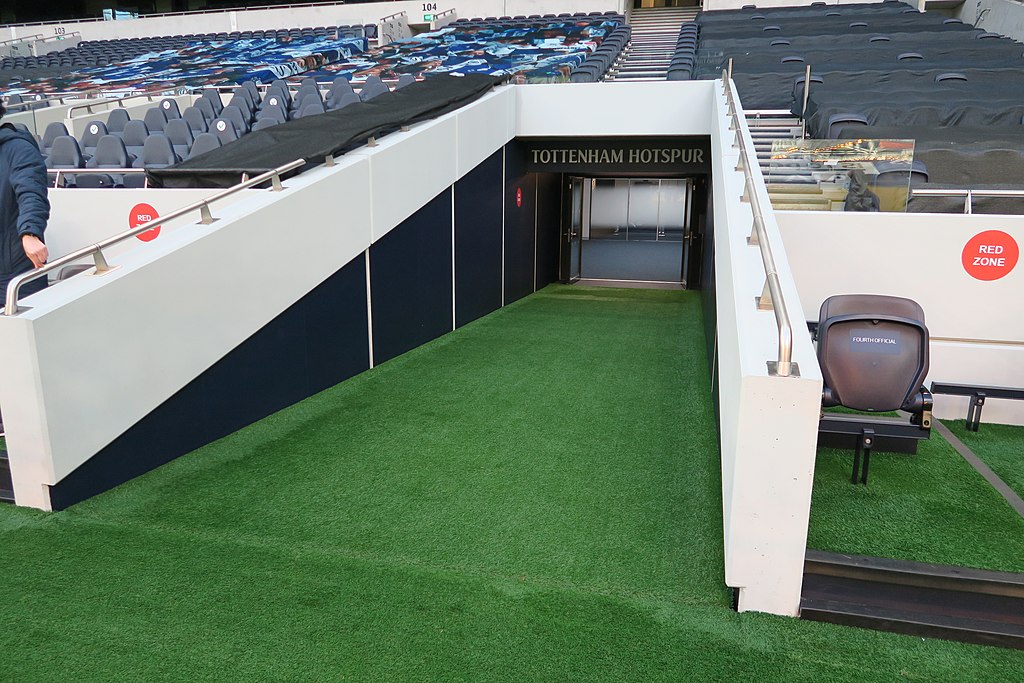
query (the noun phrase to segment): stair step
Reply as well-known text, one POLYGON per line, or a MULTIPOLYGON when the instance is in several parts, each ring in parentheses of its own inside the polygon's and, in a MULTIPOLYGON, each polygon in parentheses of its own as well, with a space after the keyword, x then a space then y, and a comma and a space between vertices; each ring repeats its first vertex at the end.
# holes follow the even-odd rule
POLYGON ((845 555, 809 550, 806 557, 801 606, 801 618, 902 633, 1020 649, 1024 649, 1024 574, 1020 574, 852 555, 845 555))
POLYGON ((801 602, 801 618, 805 619, 915 635, 1006 647, 1024 650, 1024 600, 998 596, 973 594, 947 590, 895 585, 837 577, 810 575, 805 577, 804 597, 801 602))
POLYGON ((662 81, 666 80, 666 74, 659 75, 661 76, 653 75, 648 75, 644 76, 636 75, 629 75, 613 76, 608 79, 610 81, 662 81))
POLYGON ((805 573, 856 579, 882 581, 903 585, 952 590, 968 590, 1007 597, 1024 599, 1024 574, 995 571, 863 556, 830 553, 808 549, 805 559, 805 573))

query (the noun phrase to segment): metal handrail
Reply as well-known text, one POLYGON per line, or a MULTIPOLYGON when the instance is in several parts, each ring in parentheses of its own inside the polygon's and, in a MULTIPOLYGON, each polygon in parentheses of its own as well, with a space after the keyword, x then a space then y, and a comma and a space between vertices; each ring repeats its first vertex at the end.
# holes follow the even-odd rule
POLYGON ((93 89, 84 91, 67 93, 52 96, 44 99, 28 100, 12 104, 7 104, 8 113, 24 113, 13 111, 16 109, 24 109, 28 111, 38 108, 47 108, 41 105, 52 106, 49 103, 57 102, 61 105, 66 104, 65 100, 75 100, 89 97, 91 95, 101 93, 101 89, 93 89))
MULTIPOLYGON (((47 175, 54 175, 54 189, 66 189, 61 187, 60 183, 62 175, 70 175, 74 176, 81 175, 136 175, 146 173, 146 168, 129 168, 125 169, 103 168, 61 168, 57 169, 51 168, 47 170, 47 175)), ((145 186, 138 189, 144 189, 148 188, 148 177, 145 186)))
MULTIPOLYGON (((86 103, 70 107, 66 114, 66 119, 73 119, 76 110, 87 109, 90 115, 95 113, 91 107, 102 105, 113 105, 120 108, 125 108, 125 101, 143 97, 147 97, 151 103, 154 97, 167 97, 175 95, 167 95, 169 89, 164 89, 147 91, 121 97, 110 97, 96 98, 86 103)), ((98 90, 96 92, 102 92, 98 90)))
POLYGON ((1000 190, 996 189, 986 190, 979 190, 968 188, 956 189, 911 188, 911 197, 918 196, 951 197, 964 197, 965 201, 964 208, 964 214, 973 214, 973 198, 978 197, 985 197, 996 198, 1000 197, 1015 198, 1024 198, 1024 190, 1000 190))
POLYGON ((741 165, 745 178, 744 198, 749 201, 753 218, 753 230, 748 242, 759 246, 766 277, 765 294, 759 299, 759 307, 771 306, 774 313, 778 330, 778 355, 773 373, 769 362, 769 372, 780 377, 797 376, 796 369, 792 361, 793 343, 793 332, 787 305, 783 295, 775 261, 765 224, 765 215, 758 190, 766 190, 763 179, 752 172, 757 166, 751 162, 748 151, 747 141, 744 137, 744 123, 741 119, 732 82, 727 72, 723 72, 723 81, 731 122, 731 129, 736 132, 736 145, 740 149, 741 165))
POLYGON ((19 312, 18 302, 18 292, 25 283, 38 279, 52 272, 83 258, 93 256, 97 275, 113 270, 103 254, 103 249, 107 248, 193 211, 199 210, 201 215, 200 223, 207 225, 215 221, 210 211, 209 205, 216 201, 269 180, 272 181, 272 191, 280 191, 284 189, 280 179, 281 175, 306 164, 305 159, 299 159, 252 178, 205 199, 186 206, 92 245, 75 251, 30 272, 21 275, 11 280, 6 293, 6 303, 3 316, 13 316, 19 312))
POLYGON ((21 37, 15 37, 4 41, 0 41, 0 45, 5 45, 9 43, 27 42, 42 38, 43 38, 43 34, 32 34, 32 35, 21 37))
POLYGON ((381 23, 388 21, 390 19, 398 17, 403 15, 407 15, 407 11, 402 11, 400 12, 394 13, 386 16, 380 19, 381 23))

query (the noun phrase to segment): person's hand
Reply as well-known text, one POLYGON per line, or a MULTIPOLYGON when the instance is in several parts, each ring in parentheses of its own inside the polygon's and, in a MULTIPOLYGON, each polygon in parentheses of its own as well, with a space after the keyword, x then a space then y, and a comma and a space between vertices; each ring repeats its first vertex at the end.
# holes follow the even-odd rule
POLYGON ((48 258, 48 251, 46 246, 36 235, 27 234, 22 236, 22 241, 23 249, 35 268, 40 268, 45 264, 48 258))

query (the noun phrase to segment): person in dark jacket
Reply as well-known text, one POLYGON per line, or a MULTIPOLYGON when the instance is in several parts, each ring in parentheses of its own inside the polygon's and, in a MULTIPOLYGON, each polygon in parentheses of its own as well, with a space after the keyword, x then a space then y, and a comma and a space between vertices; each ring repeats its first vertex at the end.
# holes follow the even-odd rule
POLYGON ((850 184, 848 193, 844 203, 844 211, 876 212, 880 211, 880 201, 878 196, 870 190, 869 184, 865 173, 860 169, 849 171, 850 184))
MULTIPOLYGON (((46 264, 48 253, 44 241, 44 232, 49 217, 50 207, 47 195, 47 175, 44 161, 35 140, 31 134, 8 123, 0 123, 0 307, 6 298, 8 284, 13 278, 46 264)), ((47 285, 44 276, 27 284, 19 291, 19 298, 41 290, 47 285)), ((0 103, 0 121, 6 112, 0 103)))

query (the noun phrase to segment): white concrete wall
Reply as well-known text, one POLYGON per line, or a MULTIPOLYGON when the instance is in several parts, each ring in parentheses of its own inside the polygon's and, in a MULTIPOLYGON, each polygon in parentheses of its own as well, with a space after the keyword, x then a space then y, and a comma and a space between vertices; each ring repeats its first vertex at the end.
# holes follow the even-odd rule
MULTIPOLYGON (((131 210, 141 203, 149 204, 161 217, 207 198, 220 191, 212 189, 173 189, 157 190, 135 189, 51 189, 48 196, 51 206, 51 218, 46 229, 46 239, 51 261, 128 230, 131 210)), ((136 239, 126 241, 112 247, 105 253, 112 258, 118 258, 130 250, 147 248, 181 226, 194 224, 198 218, 198 211, 169 222, 161 227, 159 235, 149 242, 136 239)), ((217 202, 213 210, 217 212, 230 205, 261 194, 259 190, 244 190, 217 202)))
MULTIPOLYGON (((86 40, 175 35, 193 33, 220 32, 330 25, 378 23, 382 17, 405 11, 411 23, 422 23, 424 1, 394 1, 347 5, 342 3, 300 7, 223 12, 209 12, 174 15, 158 15, 123 21, 82 20, 17 26, 0 27, 0 41, 21 36, 43 33, 49 35, 77 32, 86 40)), ((624 0, 440 0, 430 14, 455 8, 459 17, 507 16, 567 12, 625 10, 624 0)))
MULTIPOLYGON (((285 192, 249 191, 246 197, 214 207, 218 221, 209 226, 185 221, 140 248, 136 245, 109 260, 119 268, 103 276, 80 275, 26 299, 29 310, 14 317, 0 317, 0 349, 11 361, 0 388, 17 504, 49 509, 46 485, 56 483, 333 273, 367 249, 374 238, 383 235, 511 138, 515 108, 514 90, 508 86, 459 111, 386 137, 379 146, 344 155, 333 168, 322 167, 285 182, 285 192), (413 173, 423 155, 449 161, 432 168, 430 186, 411 181, 396 193, 401 172, 413 173), (317 214, 310 207, 345 206, 346 211, 317 214), (289 239, 281 239, 282 225, 290 225, 289 239)), ((127 220, 127 204, 141 198, 160 210, 174 208, 170 199, 192 199, 185 191, 126 191, 103 191, 104 213, 92 214, 87 208, 101 195, 69 191, 56 197, 59 211, 81 211, 76 217, 56 218, 58 232, 64 220, 82 222, 75 233, 78 240, 107 232, 111 221, 127 220)))
POLYGON ((707 112, 711 110, 714 90, 712 81, 665 81, 661 82, 565 84, 541 84, 520 86, 516 131, 518 136, 554 136, 558 137, 708 135, 712 132, 707 112))
MULTIPOLYGON (((968 240, 979 232, 998 229, 1010 235, 1024 250, 1024 217, 962 214, 827 213, 794 211, 776 213, 799 289, 804 318, 816 321, 821 302, 830 295, 846 293, 886 294, 910 298, 922 305, 932 339, 929 383, 934 381, 1024 388, 1024 261, 1002 279, 984 282, 971 277, 962 266, 961 255, 968 240)), ((988 400, 982 414, 985 421, 1024 425, 1024 401, 988 400)), ((941 418, 965 418, 968 398, 935 396, 935 414, 941 418)))
POLYGON ((966 0, 960 7, 956 16, 966 23, 970 23, 987 31, 994 32, 1010 37, 1024 43, 1024 4, 1013 0, 966 0))
MULTIPOLYGON (((744 191, 744 173, 736 170, 740 158, 720 82, 716 81, 711 113, 712 135, 714 227, 717 315, 717 342, 726 584, 739 590, 739 610, 798 615, 811 498, 822 382, 809 335, 802 319, 797 288, 789 269, 787 253, 770 209, 764 218, 793 326, 793 360, 799 365, 799 377, 770 377, 766 361, 777 359, 778 337, 774 313, 757 309, 755 298, 761 294, 766 276, 759 248, 747 243, 753 224, 752 204, 740 201, 744 191)), ((756 190, 763 207, 771 207, 758 167, 756 190)), ((743 120, 742 135, 753 156, 753 144, 743 120)))

